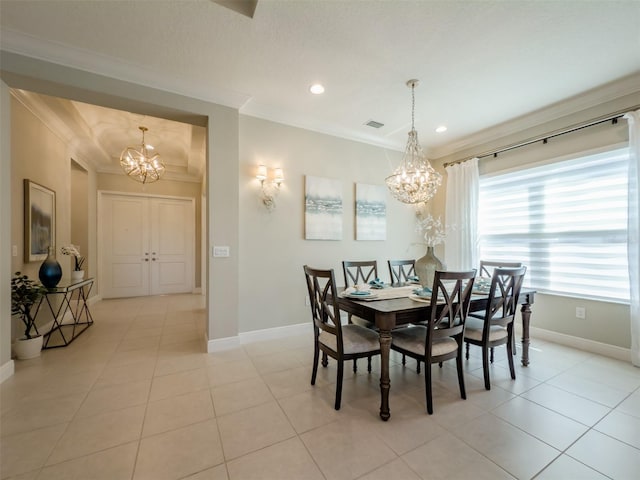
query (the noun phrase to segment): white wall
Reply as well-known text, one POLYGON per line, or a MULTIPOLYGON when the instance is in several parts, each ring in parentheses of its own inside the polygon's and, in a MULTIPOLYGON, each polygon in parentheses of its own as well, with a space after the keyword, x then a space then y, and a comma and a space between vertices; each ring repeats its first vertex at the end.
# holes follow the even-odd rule
POLYGON ((387 259, 415 258, 424 254, 424 247, 410 245, 419 240, 415 230, 415 217, 413 207, 400 203, 387 195, 387 241, 355 241, 355 182, 384 186, 384 180, 394 166, 401 160, 401 153, 246 116, 240 116, 240 160, 239 164, 240 202, 240 270, 239 293, 240 333, 273 327, 310 322, 309 307, 305 305, 306 287, 303 270, 305 264, 319 268, 334 268, 337 284, 344 285, 341 260, 377 260, 379 277, 388 279, 387 259), (305 174, 341 180, 343 200, 343 239, 339 241, 304 240, 304 190, 305 174), (260 183, 255 177, 257 164, 263 164, 270 168, 281 167, 284 171, 285 181, 277 198, 275 210, 269 213, 260 200, 260 183))

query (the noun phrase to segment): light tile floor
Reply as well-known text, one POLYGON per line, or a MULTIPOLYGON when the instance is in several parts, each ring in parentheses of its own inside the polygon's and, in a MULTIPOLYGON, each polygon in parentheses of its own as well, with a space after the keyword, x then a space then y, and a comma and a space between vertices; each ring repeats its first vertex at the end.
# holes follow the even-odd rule
POLYGON ((191 479, 196 480, 410 479, 636 479, 640 470, 640 370, 624 362, 533 339, 530 367, 518 367, 516 381, 509 379, 504 348, 498 350, 492 370, 492 391, 484 390, 478 349, 472 349, 472 358, 465 364, 468 399, 460 399, 454 365, 434 366, 434 415, 425 413, 423 375, 417 375, 413 361, 402 367, 395 353, 392 358, 391 420, 383 423, 379 418, 379 362, 374 359, 374 372, 368 375, 362 359, 357 375, 346 369, 342 410, 334 411, 335 363, 320 371, 316 387, 310 386, 312 335, 257 343, 214 354, 205 354, 203 296, 178 295, 103 301, 91 306, 96 323, 67 348, 44 351, 39 359, 16 362, 16 374, 1 385, 0 478, 20 480, 131 480, 191 479))

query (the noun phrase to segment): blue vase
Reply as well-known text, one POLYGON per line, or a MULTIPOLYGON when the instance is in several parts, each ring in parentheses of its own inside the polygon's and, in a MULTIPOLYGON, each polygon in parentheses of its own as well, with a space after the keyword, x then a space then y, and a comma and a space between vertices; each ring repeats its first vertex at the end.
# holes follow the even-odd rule
POLYGON ((59 282, 62 276, 62 270, 60 265, 55 258, 54 250, 50 246, 48 249, 48 255, 41 265, 39 271, 39 278, 42 284, 47 288, 54 288, 59 282))

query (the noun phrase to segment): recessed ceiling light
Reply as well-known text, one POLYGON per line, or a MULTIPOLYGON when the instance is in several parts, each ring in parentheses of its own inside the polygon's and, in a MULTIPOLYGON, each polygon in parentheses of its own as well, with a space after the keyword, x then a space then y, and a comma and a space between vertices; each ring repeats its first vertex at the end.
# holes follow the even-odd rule
POLYGON ((442 133, 446 131, 447 131, 447 127, 443 125, 442 125, 438 127, 437 127, 435 131, 438 133, 442 133))
POLYGON ((319 95, 323 93, 324 93, 325 89, 323 85, 319 84, 313 84, 309 89, 312 94, 319 95))

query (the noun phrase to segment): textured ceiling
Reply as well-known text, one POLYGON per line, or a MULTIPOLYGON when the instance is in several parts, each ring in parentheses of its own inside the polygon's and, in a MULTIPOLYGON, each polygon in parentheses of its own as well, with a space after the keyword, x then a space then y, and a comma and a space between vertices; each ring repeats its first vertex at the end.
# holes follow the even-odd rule
MULTIPOLYGON (((0 15, 2 49, 238 108, 242 113, 401 150, 411 121, 411 93, 404 83, 413 77, 422 80, 416 91, 416 125, 422 145, 433 156, 443 155, 475 133, 640 72, 640 1, 388 1, 258 0, 252 17, 240 7, 233 10, 211 0, 174 1, 21 1, 1 0, 0 15), (311 96, 307 88, 316 81, 325 84, 325 95, 311 96), (378 130, 364 125, 369 119, 385 124, 378 130), (450 128, 444 135, 433 132, 442 123, 450 128)), ((183 139, 179 149, 190 149, 183 139)))

